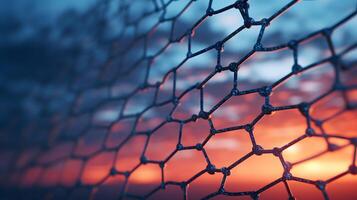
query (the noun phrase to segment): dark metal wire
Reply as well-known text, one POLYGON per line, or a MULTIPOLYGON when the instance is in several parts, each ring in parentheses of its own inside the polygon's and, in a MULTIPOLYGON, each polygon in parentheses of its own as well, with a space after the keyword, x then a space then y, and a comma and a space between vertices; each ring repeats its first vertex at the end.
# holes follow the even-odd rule
MULTIPOLYGON (((85 162, 94 156, 104 152, 119 152, 128 141, 139 135, 146 135, 146 141, 140 157, 140 162, 130 171, 121 171, 115 168, 117 155, 113 161, 111 169, 103 180, 93 185, 85 185, 79 179, 74 187, 67 187, 60 185, 46 189, 42 188, 36 195, 43 196, 58 188, 63 189, 69 197, 77 188, 92 190, 102 184, 109 178, 113 176, 121 176, 125 178, 124 186, 120 192, 120 198, 146 199, 170 185, 179 186, 183 192, 183 199, 187 199, 187 189, 189 184, 204 174, 222 174, 222 179, 218 190, 207 195, 204 199, 209 199, 219 195, 238 196, 249 196, 253 199, 258 199, 261 193, 282 182, 291 200, 295 198, 289 187, 289 182, 294 181, 314 185, 320 190, 325 199, 329 199, 326 189, 328 184, 348 174, 357 174, 356 159, 357 138, 346 137, 328 133, 323 128, 325 123, 347 111, 356 109, 356 105, 347 98, 346 93, 357 88, 357 86, 347 86, 342 83, 340 74, 351 69, 356 65, 346 66, 341 58, 348 53, 356 49, 357 44, 350 44, 344 51, 337 53, 331 38, 334 31, 355 16, 357 11, 351 13, 337 23, 330 26, 289 42, 269 47, 264 46, 262 42, 265 31, 275 19, 296 4, 299 0, 293 0, 281 8, 271 16, 258 20, 252 18, 249 13, 249 5, 247 0, 239 0, 232 4, 217 10, 212 9, 212 0, 208 1, 207 11, 181 35, 175 38, 174 33, 177 20, 195 1, 191 0, 175 17, 165 18, 167 7, 175 1, 166 1, 153 0, 145 3, 154 5, 154 9, 150 12, 142 13, 136 19, 132 20, 128 11, 131 7, 130 3, 120 2, 114 16, 120 18, 127 27, 134 27, 133 39, 121 48, 114 45, 116 40, 126 39, 125 35, 128 28, 124 28, 113 41, 102 41, 98 39, 98 43, 105 42, 109 44, 110 50, 105 62, 98 69, 100 73, 91 80, 94 84, 87 86, 78 86, 76 80, 69 80, 68 88, 73 92, 74 97, 69 110, 62 117, 68 121, 60 122, 54 122, 54 126, 62 126, 65 130, 76 129, 72 132, 81 132, 74 136, 67 136, 61 132, 59 138, 52 143, 46 142, 39 142, 42 146, 40 154, 48 150, 51 145, 74 140, 70 156, 57 159, 51 162, 43 163, 31 162, 21 168, 9 170, 8 176, 36 166, 46 168, 69 159, 79 159, 85 162), (270 96, 274 90, 286 80, 296 75, 320 66, 329 62, 334 68, 334 82, 330 90, 310 101, 293 105, 281 106, 272 106, 270 96), (294 63, 290 73, 270 85, 247 90, 239 90, 239 67, 257 52, 273 52, 282 49, 290 49, 293 55, 294 63), (110 129, 119 121, 126 119, 134 119, 134 125, 127 137, 119 144, 114 147, 109 147, 104 144, 97 150, 87 155, 79 155, 75 152, 80 138, 98 126, 90 122, 96 110, 107 103, 118 101, 122 103, 117 120, 105 126, 104 142, 108 138, 110 129), (271 154, 279 159, 284 170, 282 177, 254 191, 244 191, 238 192, 225 190, 225 181, 231 175, 230 171, 254 155, 258 155, 271 154), (306 120, 307 128, 305 134, 282 146, 271 149, 264 149, 255 141, 254 127, 265 116, 284 110, 299 110, 306 120), (304 162, 336 150, 344 148, 350 145, 354 146, 354 154, 349 169, 327 180, 314 181, 295 176, 290 172, 291 168, 304 162), (252 144, 252 150, 248 153, 228 166, 221 168, 216 168, 209 158, 205 148, 208 141, 216 134, 222 134, 233 130, 244 130, 249 134, 252 144), (265 100, 260 113, 248 124, 238 124, 217 130, 211 118, 212 114, 229 99, 254 93, 258 94, 265 100), (204 20, 232 9, 237 9, 245 23, 217 42, 205 48, 194 52, 192 48, 192 34, 204 20), (165 181, 165 166, 179 151, 196 150, 202 153, 208 166, 184 182, 165 181), (213 71, 200 82, 185 89, 182 93, 178 95, 177 81, 178 70, 189 60, 210 51, 217 51, 216 65, 213 71), (152 136, 165 125, 171 123, 179 124, 180 129, 176 147, 164 160, 150 160, 146 155, 148 144, 152 136), (224 45, 240 32, 255 26, 261 27, 255 44, 243 57, 224 67, 221 63, 221 52, 224 45), (154 84, 149 82, 150 72, 155 65, 153 61, 167 50, 170 44, 178 43, 187 37, 187 53, 185 58, 176 66, 166 72, 163 79, 154 84), (127 191, 128 179, 139 167, 149 163, 158 165, 161 170, 161 184, 142 196, 127 191), (89 91, 93 91, 113 85, 118 81, 118 77, 132 76, 139 67, 144 75, 144 81, 136 88, 124 96, 111 97, 109 89, 105 89, 99 94, 92 95, 100 100, 89 99, 93 105, 87 108, 78 108, 78 101, 84 101, 90 97, 82 96, 89 91), (231 72, 234 78, 231 91, 209 110, 204 110, 204 87, 214 76, 225 71, 231 72), (282 153, 289 147, 309 137, 325 138, 327 145, 326 150, 305 159, 292 163, 286 162, 282 153), (317 36, 323 36, 327 43, 331 56, 317 61, 307 66, 300 66, 298 59, 299 45, 317 36), (312 105, 336 91, 341 92, 344 97, 344 109, 335 115, 322 120, 313 118, 310 113, 312 105), (210 132, 202 142, 192 146, 184 146, 181 142, 183 125, 200 119, 206 120, 210 127, 210 132), (172 109, 167 114, 166 119, 153 129, 142 131, 136 131, 139 120, 150 109, 161 107, 167 105, 172 105, 172 109), (184 96, 195 91, 199 91, 200 97, 200 111, 184 120, 177 119, 171 115, 178 107, 184 96), (160 25, 166 22, 170 23, 171 27, 167 44, 153 55, 149 55, 148 42, 150 33, 160 25), (154 98, 140 113, 126 114, 125 109, 132 98, 141 92, 152 88, 154 98), (159 89, 165 82, 170 74, 173 78, 172 96, 164 101, 158 102, 159 89), (157 14, 160 18, 147 32, 139 33, 138 29, 141 22, 147 17, 157 14), (140 47, 143 51, 139 59, 128 65, 123 60, 130 58, 129 52, 137 47, 140 40, 144 41, 140 47), (349 145, 341 146, 334 146, 328 139, 337 138, 349 141, 349 145), (70 120, 82 118, 86 121, 80 128, 78 123, 72 126, 70 120), (105 71, 113 66, 117 65, 116 69, 108 75, 105 71), (321 134, 314 131, 313 124, 320 130, 321 134)), ((78 16, 79 21, 83 20, 84 26, 94 24, 98 32, 92 33, 100 39, 103 35, 97 25, 105 26, 105 14, 109 12, 110 0, 99 2, 82 16, 78 16)), ((87 54, 94 50, 90 47, 81 49, 83 54, 87 54)), ((76 37, 82 31, 78 31, 68 37, 76 37)), ((25 147, 18 152, 26 151, 25 147)))

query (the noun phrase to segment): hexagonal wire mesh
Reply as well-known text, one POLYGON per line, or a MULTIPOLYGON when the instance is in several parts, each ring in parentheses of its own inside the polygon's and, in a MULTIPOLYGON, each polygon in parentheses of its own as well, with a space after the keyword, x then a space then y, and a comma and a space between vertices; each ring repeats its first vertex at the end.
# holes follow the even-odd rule
POLYGON ((24 100, 32 113, 19 122, 15 112, 4 130, 8 135, 15 130, 21 134, 1 152, 10 158, 2 179, 2 193, 6 198, 35 199, 83 199, 87 198, 110 199, 164 199, 169 198, 188 199, 201 199, 237 197, 264 198, 318 198, 356 198, 353 187, 356 183, 356 150, 357 142, 356 125, 356 61, 355 20, 356 10, 355 2, 325 4, 321 1, 275 1, 269 2, 240 0, 236 1, 176 1, 172 0, 130 1, 105 0, 96 2, 83 13, 66 12, 51 26, 37 35, 62 47, 76 49, 71 63, 62 65, 59 73, 47 83, 31 86, 24 100), (324 8, 335 9, 329 17, 324 8), (340 186, 333 186, 329 194, 329 186, 337 182, 340 186))

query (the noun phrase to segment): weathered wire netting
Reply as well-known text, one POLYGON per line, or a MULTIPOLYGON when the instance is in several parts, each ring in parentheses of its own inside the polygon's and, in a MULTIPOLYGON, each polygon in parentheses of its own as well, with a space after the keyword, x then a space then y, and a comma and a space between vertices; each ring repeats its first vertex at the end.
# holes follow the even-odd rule
MULTIPOLYGON (((110 199, 161 199, 170 198, 187 199, 194 185, 198 183, 198 194, 193 194, 192 199, 224 198, 230 196, 238 196, 252 198, 284 198, 295 199, 296 195, 291 185, 301 183, 302 198, 307 198, 311 195, 308 191, 309 185, 315 186, 323 198, 329 199, 329 185, 347 177, 351 182, 346 187, 355 188, 357 170, 356 161, 357 135, 355 123, 357 118, 356 94, 357 84, 355 31, 350 36, 344 32, 338 33, 350 24, 355 25, 356 7, 333 17, 337 22, 309 33, 300 32, 287 39, 282 31, 294 28, 289 24, 282 26, 277 20, 285 16, 290 20, 289 10, 300 4, 307 6, 306 2, 296 0, 265 5, 263 1, 176 1, 172 0, 128 1, 104 0, 93 4, 85 13, 67 12, 54 25, 39 33, 41 38, 50 41, 64 49, 72 48, 74 62, 62 63, 59 72, 46 83, 25 88, 24 104, 28 105, 26 116, 22 118, 13 113, 2 130, 6 133, 2 152, 6 167, 2 172, 2 186, 1 193, 5 198, 36 199, 83 199, 87 198, 110 199), (330 155, 335 155, 330 162, 321 161, 323 167, 312 172, 327 170, 328 178, 304 174, 319 163, 311 161, 330 155), (256 6, 269 7, 265 13, 256 14, 256 6), (269 192, 279 185, 283 186, 276 197, 269 192), (240 168, 254 158, 264 160, 240 168), (252 180, 259 182, 250 188, 245 187, 252 180), (252 169, 249 176, 236 176, 252 169), (302 148, 300 153, 293 153, 295 146, 302 148), (16 134, 14 141, 6 135, 16 134), (336 43, 335 35, 343 36, 336 43), (329 170, 337 169, 332 176, 329 170), (270 28, 281 32, 269 32, 270 28), (208 23, 216 25, 209 29, 208 23)), ((347 197, 355 197, 355 192, 343 194, 347 197)), ((303 27, 304 22, 293 27, 303 27)), ((14 86, 4 83, 11 90, 14 86)), ((314 24, 321 20, 316 16, 314 24)))

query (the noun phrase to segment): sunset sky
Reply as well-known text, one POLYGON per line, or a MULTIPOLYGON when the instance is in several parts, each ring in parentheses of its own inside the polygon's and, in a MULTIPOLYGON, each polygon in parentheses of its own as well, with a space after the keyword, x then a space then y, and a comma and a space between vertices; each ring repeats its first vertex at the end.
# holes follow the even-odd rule
MULTIPOLYGON (((151 199, 200 199, 210 196, 214 199, 251 199, 257 191, 262 199, 288 199, 290 195, 298 199, 324 199, 324 185, 329 199, 357 199, 356 186, 357 109, 356 32, 356 1, 347 1, 342 4, 331 0, 299 1, 270 21, 259 41, 269 50, 254 50, 262 25, 247 27, 240 11, 228 6, 236 1, 213 1, 212 5, 205 1, 173 1, 160 8, 154 3, 147 4, 140 1, 130 4, 113 1, 107 4, 95 4, 91 1, 52 3, 35 1, 27 19, 23 14, 16 18, 20 23, 17 34, 6 35, 10 46, 37 39, 44 33, 47 42, 44 49, 64 52, 62 68, 54 60, 48 75, 43 71, 46 67, 35 68, 36 76, 45 76, 48 82, 36 80, 21 66, 26 64, 5 59, 6 73, 25 74, 13 80, 1 74, 0 79, 7 91, 27 91, 26 95, 15 101, 16 113, 8 107, 0 117, 7 125, 0 129, 5 137, 0 142, 6 144, 0 152, 1 191, 33 191, 48 189, 44 199, 70 198, 75 199, 106 199, 147 197, 151 199), (211 16, 205 16, 208 4, 214 11, 225 10, 211 16), (331 36, 326 28, 335 26, 331 36), (61 15, 68 7, 74 10, 61 15), (294 67, 300 67, 298 73, 294 73, 294 67), (9 69, 15 62, 18 68, 9 69)), ((261 24, 290 1, 269 1, 269 7, 256 0, 250 0, 249 16, 261 24)), ((10 10, 21 12, 23 5, 13 3, 10 10)), ((9 97, 3 101, 10 105, 13 100, 9 97)), ((42 65, 34 60, 31 66, 42 65)), ((4 13, 7 17, 12 17, 12 13, 4 13)))

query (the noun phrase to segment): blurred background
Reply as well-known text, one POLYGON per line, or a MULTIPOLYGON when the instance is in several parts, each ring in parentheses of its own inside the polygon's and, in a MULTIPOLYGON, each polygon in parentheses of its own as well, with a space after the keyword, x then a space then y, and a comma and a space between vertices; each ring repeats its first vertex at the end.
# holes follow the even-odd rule
POLYGON ((235 1, 143 0, 131 1, 108 0, 46 1, 4 0, 0 9, 0 196, 5 199, 136 199, 144 198, 159 199, 201 199, 211 194, 214 199, 249 199, 258 194, 263 199, 286 199, 294 197, 298 199, 356 199, 357 195, 354 190, 357 180, 355 175, 357 132, 356 120, 357 84, 356 57, 357 38, 356 1, 310 0, 301 1, 249 0, 249 9, 245 1, 235 1), (265 27, 260 43, 268 50, 252 52, 263 27, 258 22, 264 18, 271 19, 269 26, 265 27), (309 117, 300 111, 298 105, 306 101, 310 106, 309 117), (263 113, 262 106, 268 104, 278 109, 271 114, 263 113), (307 128, 313 128, 316 135, 309 137, 305 134, 307 128), (267 87, 273 90, 265 98, 261 91, 267 87), (266 152, 259 156, 253 149, 258 146, 266 152), (247 15, 257 23, 247 27, 247 15), (229 69, 232 63, 241 63, 236 71, 229 69), (283 149, 278 156, 273 154, 274 147, 283 149), (289 180, 285 177, 287 169, 295 179, 289 180), (232 96, 232 89, 237 89, 240 95, 232 96), (320 183, 327 184, 322 190, 320 183), (230 174, 224 174, 228 167, 230 174), (271 18, 277 12, 279 16, 271 18), (253 127, 250 131, 246 125, 253 127))

